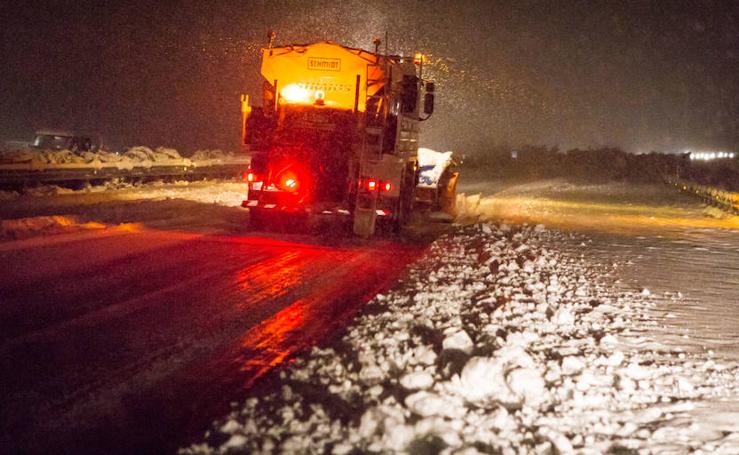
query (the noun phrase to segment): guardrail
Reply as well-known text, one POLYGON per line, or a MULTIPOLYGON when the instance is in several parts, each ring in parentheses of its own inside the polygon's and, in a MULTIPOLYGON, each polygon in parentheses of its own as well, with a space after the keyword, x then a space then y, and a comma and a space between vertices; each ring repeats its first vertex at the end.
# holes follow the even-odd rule
POLYGON ((682 179, 671 177, 665 177, 663 181, 675 187, 679 190, 696 196, 708 204, 719 208, 735 215, 739 215, 739 193, 725 190, 718 188, 699 184, 682 179))
POLYGON ((80 165, 73 163, 40 166, 30 163, 8 164, 0 165, 0 189, 17 189, 29 186, 44 184, 72 185, 78 183, 113 180, 118 179, 129 181, 145 181, 170 178, 174 179, 193 180, 204 178, 227 178, 240 176, 248 168, 249 158, 238 158, 227 160, 212 160, 204 162, 148 163, 144 165, 134 164, 121 165, 117 163, 97 163, 97 165, 80 165))

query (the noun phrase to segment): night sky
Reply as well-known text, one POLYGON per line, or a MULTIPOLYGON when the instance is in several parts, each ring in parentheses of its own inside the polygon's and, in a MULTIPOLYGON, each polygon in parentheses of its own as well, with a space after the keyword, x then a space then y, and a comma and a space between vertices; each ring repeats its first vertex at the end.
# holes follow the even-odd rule
POLYGON ((372 38, 388 34, 389 51, 408 55, 419 48, 431 56, 427 74, 437 81, 437 108, 433 120, 424 124, 422 145, 472 154, 491 145, 541 144, 561 147, 620 146, 632 152, 659 150, 670 152, 690 148, 739 150, 739 1, 613 1, 380 1, 161 2, 153 1, 66 2, 4 1, 0 5, 0 140, 27 139, 40 127, 59 127, 99 131, 112 149, 130 145, 171 146, 187 152, 203 148, 238 149, 240 130, 239 93, 246 92, 259 97, 259 48, 265 45, 268 29, 277 31, 277 44, 304 43, 328 39, 355 47, 372 48, 372 38))

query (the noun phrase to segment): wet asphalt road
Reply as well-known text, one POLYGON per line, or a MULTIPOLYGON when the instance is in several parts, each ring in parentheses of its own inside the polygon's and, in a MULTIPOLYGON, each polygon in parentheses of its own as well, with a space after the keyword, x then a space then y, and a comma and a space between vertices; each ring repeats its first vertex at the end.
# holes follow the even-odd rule
POLYGON ((419 255, 424 247, 382 240, 366 244, 350 241, 319 242, 306 236, 220 235, 132 226, 126 229, 81 232, 0 243, 0 347, 0 446, 3 452, 79 453, 84 452, 154 453, 169 452, 199 436, 212 420, 228 411, 230 401, 240 399, 255 380, 295 352, 333 335, 370 297, 399 279, 408 263, 419 255))

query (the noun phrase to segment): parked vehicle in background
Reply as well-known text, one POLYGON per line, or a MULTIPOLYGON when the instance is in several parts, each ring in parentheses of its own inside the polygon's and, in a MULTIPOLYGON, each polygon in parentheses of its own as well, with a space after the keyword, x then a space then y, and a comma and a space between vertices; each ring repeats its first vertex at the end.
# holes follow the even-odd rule
POLYGON ((37 131, 30 142, 14 140, 5 141, 2 148, 7 151, 26 150, 32 149, 41 150, 69 150, 75 152, 97 151, 102 148, 102 138, 98 134, 64 130, 41 129, 37 131))
POLYGON ((99 135, 79 132, 60 130, 40 130, 35 133, 33 141, 30 143, 31 148, 47 150, 95 151, 102 147, 102 139, 99 135))

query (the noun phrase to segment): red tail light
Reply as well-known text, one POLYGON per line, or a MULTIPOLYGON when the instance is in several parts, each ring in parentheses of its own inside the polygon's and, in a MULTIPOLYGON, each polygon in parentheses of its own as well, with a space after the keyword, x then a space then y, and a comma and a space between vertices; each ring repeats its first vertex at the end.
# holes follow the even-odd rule
POLYGON ((384 184, 382 186, 383 191, 388 192, 390 192, 392 189, 392 183, 390 182, 384 182, 384 184))
POLYGON ((286 171, 280 175, 279 181, 279 185, 283 190, 293 192, 297 191, 300 187, 300 182, 296 174, 291 171, 286 171))
POLYGON ((248 172, 246 175, 246 181, 250 183, 255 181, 255 174, 252 172, 248 172))
POLYGON ((367 190, 371 192, 376 190, 377 186, 377 181, 374 179, 367 179, 366 182, 366 186, 367 190))

